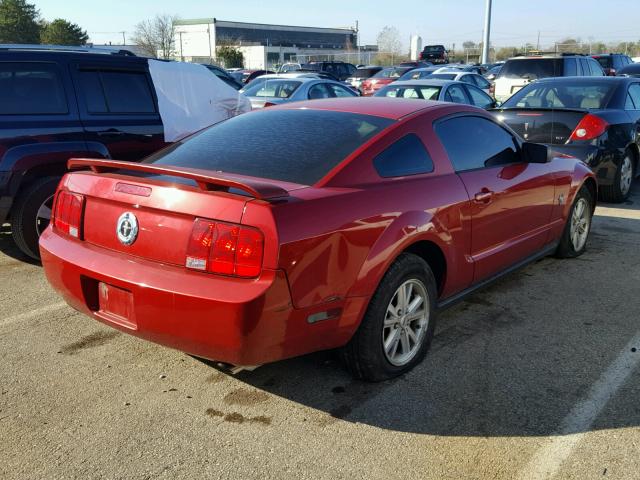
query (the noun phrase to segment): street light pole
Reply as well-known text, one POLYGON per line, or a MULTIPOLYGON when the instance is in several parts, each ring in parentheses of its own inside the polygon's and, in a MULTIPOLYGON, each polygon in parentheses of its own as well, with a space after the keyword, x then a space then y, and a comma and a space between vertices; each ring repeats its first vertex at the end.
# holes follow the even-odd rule
POLYGON ((490 34, 491 14, 492 0, 486 0, 485 22, 484 29, 483 49, 482 54, 482 63, 484 64, 489 63, 489 54, 490 38, 490 34))

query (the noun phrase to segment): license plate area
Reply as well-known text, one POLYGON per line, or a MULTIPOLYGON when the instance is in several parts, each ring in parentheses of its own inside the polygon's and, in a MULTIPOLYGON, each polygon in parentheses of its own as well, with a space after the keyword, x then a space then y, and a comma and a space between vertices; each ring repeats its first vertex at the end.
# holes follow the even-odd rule
POLYGON ((133 330, 137 329, 137 325, 135 317, 134 301, 132 292, 103 282, 98 282, 98 310, 95 314, 108 321, 133 330))

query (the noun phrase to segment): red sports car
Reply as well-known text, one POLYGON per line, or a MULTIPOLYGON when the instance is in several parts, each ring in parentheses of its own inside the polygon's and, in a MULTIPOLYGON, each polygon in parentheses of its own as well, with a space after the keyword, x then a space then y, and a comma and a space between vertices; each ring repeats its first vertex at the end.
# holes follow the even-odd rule
POLYGON ((379 98, 356 98, 296 103, 250 113, 220 123, 158 153, 139 164, 107 160, 78 159, 69 161, 71 169, 85 169, 65 175, 56 196, 53 221, 39 241, 47 279, 75 309, 125 332, 199 356, 239 366, 253 366, 319 350, 342 347, 347 366, 357 377, 376 381, 399 375, 419 363, 430 345, 437 311, 503 274, 549 253, 571 258, 585 251, 597 191, 594 176, 584 162, 565 156, 550 159, 544 146, 524 142, 482 110, 458 104, 379 98))

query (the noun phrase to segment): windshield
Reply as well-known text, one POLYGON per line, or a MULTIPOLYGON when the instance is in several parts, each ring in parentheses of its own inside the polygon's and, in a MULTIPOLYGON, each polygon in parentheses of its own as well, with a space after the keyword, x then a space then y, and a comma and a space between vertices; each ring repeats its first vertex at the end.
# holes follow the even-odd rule
POLYGON ((535 58, 531 59, 513 60, 505 62, 499 74, 499 78, 513 78, 534 80, 537 79, 558 76, 563 74, 562 65, 563 59, 559 58, 535 58))
POLYGON ((600 109, 605 108, 614 92, 616 85, 609 82, 597 81, 579 82, 544 83, 532 84, 517 92, 503 104, 501 108, 522 108, 537 109, 542 108, 547 109, 558 108, 600 109))
POLYGON ((309 185, 314 184, 359 147, 395 121, 386 118, 342 112, 315 110, 271 110, 267 109, 234 117, 211 127, 147 158, 144 162, 165 165, 203 169, 215 172, 225 172, 309 185))
POLYGON ((301 84, 301 82, 297 81, 274 79, 267 79, 248 86, 243 92, 246 96, 280 98, 289 98, 301 84))
POLYGON ((390 86, 382 89, 374 96, 379 97, 387 97, 402 98, 428 100, 438 100, 441 89, 441 87, 437 86, 390 86))
POLYGON ((402 76, 406 72, 411 70, 411 67, 388 67, 373 75, 373 78, 398 78, 402 76))

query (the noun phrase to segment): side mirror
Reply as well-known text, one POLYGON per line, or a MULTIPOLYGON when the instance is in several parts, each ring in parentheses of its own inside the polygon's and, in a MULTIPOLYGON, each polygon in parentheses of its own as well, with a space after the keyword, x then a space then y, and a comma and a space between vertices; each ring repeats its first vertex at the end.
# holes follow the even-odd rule
POLYGON ((522 143, 522 150, 523 160, 528 163, 547 163, 549 160, 549 150, 547 146, 542 144, 527 142, 522 143))

